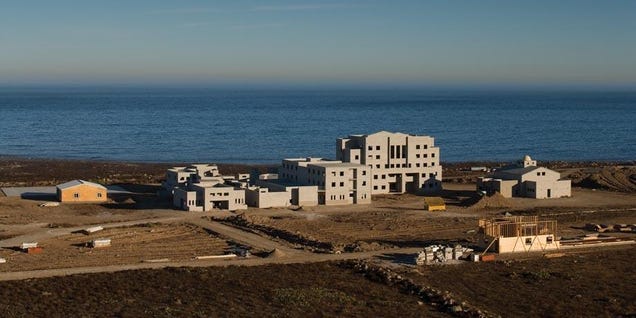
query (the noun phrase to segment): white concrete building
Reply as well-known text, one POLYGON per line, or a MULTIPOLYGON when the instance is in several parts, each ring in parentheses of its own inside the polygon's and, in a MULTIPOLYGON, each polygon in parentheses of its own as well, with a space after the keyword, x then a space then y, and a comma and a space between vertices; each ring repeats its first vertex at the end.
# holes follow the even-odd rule
POLYGON ((314 206, 318 205, 318 186, 312 185, 300 185, 287 182, 283 180, 271 179, 265 180, 258 180, 255 185, 246 189, 246 201, 248 205, 261 208, 296 206, 314 206))
POLYGON ((360 164, 316 158, 301 158, 297 159, 284 159, 282 165, 279 169, 279 177, 284 180, 292 184, 317 187, 317 198, 318 204, 331 205, 354 204, 362 204, 371 202, 371 178, 370 168, 360 164))
POLYGON ((351 135, 345 138, 337 138, 336 159, 346 162, 368 166, 372 175, 371 181, 372 189, 372 194, 399 193, 410 192, 433 192, 441 190, 442 168, 440 164, 439 148, 434 146, 434 138, 429 136, 420 136, 382 131, 369 135, 351 135))
POLYGON ((246 180, 240 180, 236 179, 246 175, 239 175, 237 178, 224 176, 220 174, 217 166, 209 164, 195 164, 188 167, 175 167, 167 170, 166 175, 166 180, 162 184, 165 190, 172 193, 174 206, 187 211, 209 211, 215 209, 235 210, 246 209, 247 207, 245 200, 245 190, 241 187, 247 184, 246 180))
POLYGON ((567 197, 571 196, 571 180, 560 179, 560 173, 544 167, 538 167, 537 162, 527 155, 523 159, 515 164, 496 170, 491 177, 479 178, 477 182, 477 191, 485 191, 490 194, 495 192, 499 192, 505 197, 525 197, 541 199, 567 197))

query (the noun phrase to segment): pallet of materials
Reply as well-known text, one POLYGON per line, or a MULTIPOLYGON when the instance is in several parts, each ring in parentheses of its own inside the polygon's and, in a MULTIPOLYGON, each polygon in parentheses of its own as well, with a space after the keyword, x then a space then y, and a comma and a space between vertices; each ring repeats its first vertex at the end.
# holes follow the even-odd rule
POLYGON ((110 247, 111 245, 111 239, 105 239, 101 238, 103 239, 97 239, 90 241, 89 245, 93 248, 99 248, 110 247))

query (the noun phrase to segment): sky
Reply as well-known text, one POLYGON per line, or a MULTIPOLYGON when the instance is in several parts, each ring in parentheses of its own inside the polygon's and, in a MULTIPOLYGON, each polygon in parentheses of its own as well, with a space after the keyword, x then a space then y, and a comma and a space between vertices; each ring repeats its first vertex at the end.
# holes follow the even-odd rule
POLYGON ((178 1, 62 0, 20 1, 0 0, 0 86, 59 85, 128 85, 225 86, 426 87, 569 87, 636 88, 636 1, 539 0, 525 1, 457 0, 329 1, 216 1, 188 0, 178 1))

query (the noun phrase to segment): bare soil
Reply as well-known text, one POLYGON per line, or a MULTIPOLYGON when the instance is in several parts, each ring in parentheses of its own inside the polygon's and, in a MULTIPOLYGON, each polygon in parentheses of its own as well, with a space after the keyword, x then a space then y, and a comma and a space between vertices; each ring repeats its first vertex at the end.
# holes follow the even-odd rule
POLYGON ((447 317, 444 313, 438 312, 426 305, 419 305, 417 297, 400 293, 394 288, 369 281, 361 275, 329 263, 316 263, 312 264, 272 265, 253 267, 170 268, 166 269, 130 271, 104 274, 91 274, 20 281, 0 282, 0 305, 4 317, 48 316, 53 317, 107 316, 130 317, 279 317, 447 317))
POLYGON ((226 240, 210 234, 203 229, 190 224, 163 224, 149 223, 144 225, 115 228, 110 228, 88 235, 77 233, 57 237, 38 242, 43 249, 42 254, 29 254, 11 249, 0 250, 0 257, 7 259, 7 263, 0 265, 0 271, 22 271, 57 268, 131 264, 146 261, 166 258, 172 261, 190 260, 196 256, 217 255, 222 255, 229 246, 226 240), (98 238, 110 238, 112 243, 111 247, 95 248, 89 248, 86 243, 98 238))
POLYGON ((636 223, 636 196, 622 193, 575 188, 572 198, 541 200, 521 198, 512 198, 508 199, 498 196, 475 199, 474 184, 450 184, 442 195, 447 203, 447 212, 424 212, 422 197, 408 194, 398 195, 374 196, 371 205, 303 207, 300 211, 292 211, 288 209, 250 209, 228 220, 238 226, 251 229, 263 234, 289 242, 295 245, 303 245, 313 248, 349 251, 362 251, 377 250, 392 247, 418 247, 437 242, 457 242, 469 244, 474 241, 479 218, 491 217, 509 213, 516 215, 538 214, 547 218, 556 219, 563 235, 574 236, 587 233, 577 228, 588 222, 609 224, 618 223, 636 223))
POLYGON ((633 265, 633 258, 636 248, 636 246, 595 249, 567 255, 560 258, 533 258, 522 260, 515 260, 442 266, 420 266, 414 270, 406 270, 404 274, 421 284, 448 291, 458 298, 477 306, 482 309, 508 317, 622 317, 636 315, 636 292, 633 286, 633 281, 636 276, 636 269, 633 265))
MULTIPOLYGON (((0 187, 11 186, 48 186, 55 185, 75 179, 79 179, 106 184, 130 183, 145 184, 157 184, 165 178, 166 169, 175 166, 184 166, 192 163, 153 163, 119 162, 75 160, 43 159, 18 158, 14 157, 0 157, 0 187)), ((263 165, 218 164, 221 173, 231 175, 238 173, 248 173, 253 169, 264 171, 271 166, 263 165)))

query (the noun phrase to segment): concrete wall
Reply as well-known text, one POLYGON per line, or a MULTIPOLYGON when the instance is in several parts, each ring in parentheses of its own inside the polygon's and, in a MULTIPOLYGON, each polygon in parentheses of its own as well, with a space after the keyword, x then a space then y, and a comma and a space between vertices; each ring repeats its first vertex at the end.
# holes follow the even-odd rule
POLYGON ((488 178, 478 178, 477 183, 477 191, 486 191, 490 195, 498 191, 503 197, 510 198, 514 195, 514 188, 519 182, 515 180, 507 180, 488 178))
POLYGON ((179 188, 175 188, 173 194, 173 206, 186 211, 203 211, 203 207, 201 202, 197 199, 197 195, 196 191, 189 191, 179 188))
POLYGON ((354 150, 359 151, 360 155, 360 163, 371 168, 372 178, 372 194, 399 193, 413 191, 435 192, 441 190, 442 168, 439 164, 439 148, 434 146, 434 138, 427 136, 417 136, 398 133, 383 132, 367 135, 352 135, 346 138, 339 138, 336 143, 336 158, 345 161, 350 160, 354 150))
MULTIPOLYGON (((352 163, 345 163, 338 161, 325 160, 320 158, 304 158, 300 159, 284 159, 279 172, 282 179, 287 180, 294 183, 317 187, 318 193, 316 199, 316 194, 310 193, 301 193, 305 190, 299 190, 297 197, 299 201, 312 202, 316 200, 318 204, 331 205, 336 205, 370 203, 371 195, 370 168, 363 165, 352 163)), ((291 196, 295 197, 293 191, 291 196)))
POLYGON ((203 209, 204 211, 208 211, 216 209, 225 209, 233 211, 243 209, 247 209, 247 205, 245 201, 245 190, 219 184, 212 185, 204 184, 193 184, 192 189, 197 192, 197 198, 202 201, 203 209))
POLYGON ((560 245, 559 241, 556 241, 555 235, 539 235, 537 236, 506 237, 500 237, 498 240, 498 252, 501 253, 526 252, 551 250, 558 249, 560 245))
POLYGON ((64 189, 57 189, 57 197, 58 201, 63 202, 103 202, 107 201, 107 191, 105 188, 97 187, 90 185, 86 184, 78 185, 64 189))
POLYGON ((291 191, 271 191, 267 188, 263 187, 252 187, 245 190, 245 195, 246 205, 261 208, 282 207, 286 207, 291 205, 291 191))

